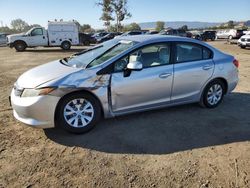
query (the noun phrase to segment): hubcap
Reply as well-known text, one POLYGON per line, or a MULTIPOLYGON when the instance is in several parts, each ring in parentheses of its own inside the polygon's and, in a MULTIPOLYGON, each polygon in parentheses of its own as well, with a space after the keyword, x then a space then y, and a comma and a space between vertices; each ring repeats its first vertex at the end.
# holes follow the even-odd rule
POLYGON ((68 43, 65 43, 64 46, 65 49, 69 48, 69 47, 68 43))
POLYGON ((83 98, 77 98, 79 99, 74 99, 67 103, 67 104, 64 108, 64 118, 66 121, 70 126, 80 128, 85 126, 89 124, 92 120, 94 116, 94 110, 93 106, 90 102, 83 98))
POLYGON ((223 93, 223 91, 221 85, 217 84, 216 84, 212 86, 211 86, 208 91, 207 98, 207 102, 211 105, 215 105, 221 100, 223 93))

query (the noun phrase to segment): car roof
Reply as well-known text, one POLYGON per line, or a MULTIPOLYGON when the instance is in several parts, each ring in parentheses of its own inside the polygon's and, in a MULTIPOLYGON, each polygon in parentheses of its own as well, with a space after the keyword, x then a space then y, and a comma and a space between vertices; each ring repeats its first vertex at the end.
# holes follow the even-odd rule
POLYGON ((210 45, 202 41, 186 37, 177 36, 167 35, 162 35, 158 34, 152 35, 142 34, 144 35, 142 35, 122 36, 116 39, 121 40, 125 40, 138 42, 142 45, 151 43, 172 42, 170 41, 177 42, 189 42, 204 46, 215 52, 215 51, 219 51, 217 49, 210 45))
POLYGON ((129 40, 139 42, 146 42, 153 41, 151 42, 156 41, 156 42, 159 41, 175 41, 173 40, 182 41, 192 41, 194 40, 186 37, 182 37, 167 35, 159 35, 161 34, 149 35, 145 34, 143 35, 138 35, 126 36, 122 36, 118 39, 127 40, 129 40))

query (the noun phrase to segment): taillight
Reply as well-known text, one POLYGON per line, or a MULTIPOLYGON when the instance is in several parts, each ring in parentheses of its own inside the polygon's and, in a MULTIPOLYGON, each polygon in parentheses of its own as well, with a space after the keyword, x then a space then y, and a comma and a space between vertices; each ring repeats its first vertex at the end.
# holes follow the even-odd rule
POLYGON ((235 59, 234 59, 233 63, 238 69, 239 65, 239 61, 235 59))

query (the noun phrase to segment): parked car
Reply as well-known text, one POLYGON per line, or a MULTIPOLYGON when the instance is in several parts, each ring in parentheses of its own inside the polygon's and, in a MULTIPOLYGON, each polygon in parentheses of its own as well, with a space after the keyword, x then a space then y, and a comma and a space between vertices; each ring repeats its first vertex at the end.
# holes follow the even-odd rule
POLYGON ((4 33, 0 33, 0 45, 6 45, 7 43, 7 35, 9 34, 4 33))
POLYGON ((150 34, 151 35, 155 34, 159 34, 159 31, 149 31, 144 34, 150 34))
POLYGON ((216 38, 216 31, 198 31, 193 34, 193 38, 197 39, 198 40, 202 40, 207 41, 205 40, 210 40, 214 41, 216 38))
POLYGON ((96 43, 96 39, 90 35, 88 34, 83 33, 79 33, 79 43, 84 45, 89 46, 91 44, 95 44, 96 43))
POLYGON ((243 35, 238 41, 238 45, 242 48, 250 47, 250 35, 243 35))
POLYGON ((69 57, 54 61, 50 63, 41 65, 28 71, 19 77, 12 90, 10 99, 13 110, 14 116, 18 120, 31 126, 39 128, 50 128, 56 126, 60 127, 74 133, 83 133, 88 131, 94 127, 101 117, 107 118, 136 112, 176 105, 199 102, 203 106, 209 108, 215 108, 221 103, 225 94, 229 93, 236 87, 238 80, 238 61, 232 56, 218 50, 203 42, 185 37, 174 37, 155 35, 139 35, 137 36, 123 37, 111 40, 69 57))
POLYGON ((168 30, 164 30, 159 33, 162 35, 172 35, 176 36, 187 37, 187 34, 185 30, 179 29, 166 29, 168 30))
POLYGON ((140 35, 145 33, 142 31, 128 31, 130 32, 126 32, 119 36, 125 37, 124 36, 140 35))
POLYGON ((107 32, 98 32, 100 33, 96 33, 91 36, 93 37, 97 40, 96 41, 100 38, 105 36, 106 35, 110 33, 107 32))
POLYGON ((112 39, 116 36, 116 33, 108 33, 108 34, 104 36, 97 39, 97 43, 101 43, 112 39))
POLYGON ((31 48, 40 46, 49 47, 60 47, 64 50, 68 50, 74 45, 78 45, 80 44, 79 40, 79 36, 78 27, 75 22, 71 21, 67 22, 61 21, 54 21, 52 22, 48 22, 48 29, 46 30, 42 27, 35 27, 31 29, 26 33, 16 34, 7 36, 8 41, 7 42, 10 48, 15 48, 17 52, 18 51, 23 51, 27 48, 31 48))
POLYGON ((193 37, 191 36, 193 36, 191 32, 187 31, 186 32, 186 37, 191 38, 193 37))
POLYGON ((238 39, 243 35, 244 35, 243 31, 245 30, 233 29, 229 29, 227 30, 222 30, 217 32, 216 34, 216 38, 219 39, 230 39, 230 40, 234 39, 238 39))

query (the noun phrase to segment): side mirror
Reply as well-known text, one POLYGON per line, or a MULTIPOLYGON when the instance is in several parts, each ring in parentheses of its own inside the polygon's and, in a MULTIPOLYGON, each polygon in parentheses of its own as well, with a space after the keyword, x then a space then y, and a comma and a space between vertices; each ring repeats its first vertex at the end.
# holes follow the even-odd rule
POLYGON ((132 70, 138 70, 136 71, 142 70, 143 66, 143 64, 139 61, 134 61, 127 64, 127 69, 132 70))

